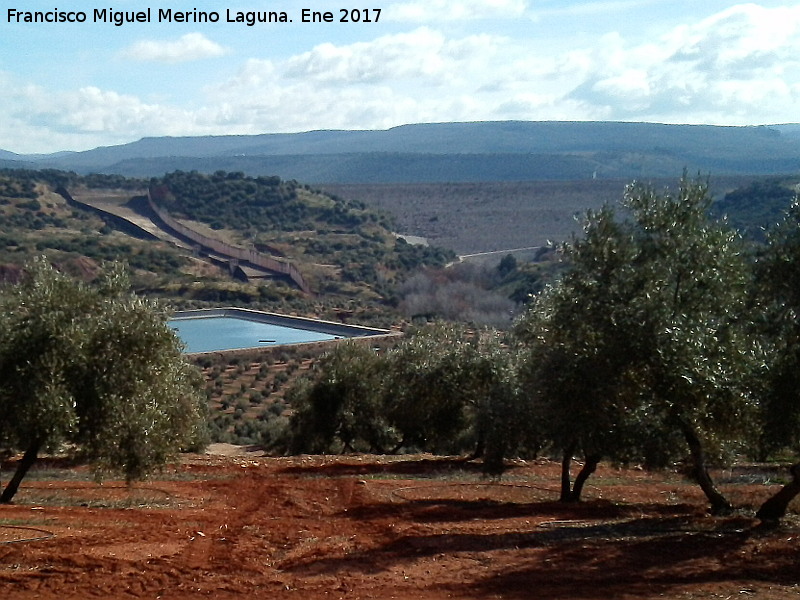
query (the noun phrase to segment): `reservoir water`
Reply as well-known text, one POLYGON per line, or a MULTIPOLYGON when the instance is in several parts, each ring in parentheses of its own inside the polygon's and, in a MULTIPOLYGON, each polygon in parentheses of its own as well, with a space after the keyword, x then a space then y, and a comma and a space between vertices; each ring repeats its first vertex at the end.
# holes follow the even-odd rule
POLYGON ((211 316, 207 317, 180 318, 168 320, 169 325, 185 344, 187 353, 197 353, 301 343, 333 340, 343 337, 306 329, 295 328, 252 320, 226 316, 211 316))

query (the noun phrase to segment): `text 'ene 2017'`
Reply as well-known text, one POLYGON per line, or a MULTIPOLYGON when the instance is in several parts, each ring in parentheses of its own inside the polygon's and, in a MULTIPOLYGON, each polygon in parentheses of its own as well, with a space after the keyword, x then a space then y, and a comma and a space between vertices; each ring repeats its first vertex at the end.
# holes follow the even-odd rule
POLYGON ((303 9, 301 15, 303 23, 331 23, 337 20, 342 23, 376 23, 380 20, 381 8, 375 8, 371 9, 365 8, 363 9, 338 9, 338 20, 335 11, 314 11, 310 9, 303 9))

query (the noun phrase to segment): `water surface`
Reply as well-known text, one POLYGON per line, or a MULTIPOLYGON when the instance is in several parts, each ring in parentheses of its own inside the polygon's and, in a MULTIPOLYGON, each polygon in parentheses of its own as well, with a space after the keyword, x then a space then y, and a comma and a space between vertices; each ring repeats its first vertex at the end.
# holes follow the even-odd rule
POLYGON ((169 321, 169 326, 174 329, 186 346, 186 353, 211 352, 225 350, 332 340, 341 337, 306 329, 301 329, 231 317, 219 316, 211 317, 178 318, 169 321))

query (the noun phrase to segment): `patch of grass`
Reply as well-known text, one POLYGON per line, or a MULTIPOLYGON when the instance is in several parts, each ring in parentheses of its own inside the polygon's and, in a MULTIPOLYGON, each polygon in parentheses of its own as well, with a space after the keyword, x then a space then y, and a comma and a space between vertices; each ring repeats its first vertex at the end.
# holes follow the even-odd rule
POLYGON ((64 486, 52 485, 47 487, 21 487, 15 499, 17 503, 45 506, 80 506, 92 508, 163 508, 172 507, 175 503, 171 495, 168 491, 145 487, 111 486, 64 486))
POLYGON ((0 518, 0 527, 4 526, 11 527, 27 527, 48 526, 58 521, 52 518, 0 518))
POLYGON ((91 471, 84 469, 54 468, 50 467, 37 468, 34 466, 27 474, 23 483, 23 487, 26 483, 35 482, 60 481, 93 482, 96 478, 91 471))

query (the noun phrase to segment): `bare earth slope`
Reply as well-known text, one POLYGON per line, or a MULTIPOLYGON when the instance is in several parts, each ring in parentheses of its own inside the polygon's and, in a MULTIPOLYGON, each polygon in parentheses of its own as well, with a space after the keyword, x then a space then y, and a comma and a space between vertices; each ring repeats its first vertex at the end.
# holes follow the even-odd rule
MULTIPOLYGON (((557 465, 546 461, 517 464, 499 484, 487 482, 461 461, 422 456, 387 458, 363 457, 305 457, 281 459, 207 455, 189 457, 162 476, 130 488, 112 481, 98 487, 81 470, 47 467, 25 482, 15 505, 0 506, 0 588, 5 598, 80 599, 189 598, 391 598, 433 600, 452 598, 638 599, 643 598, 751 598, 784 599, 800 597, 800 521, 793 515, 783 529, 760 533, 746 514, 723 519, 706 516, 696 487, 674 475, 655 476, 634 470, 601 469, 587 491, 587 502, 569 506, 556 503, 557 465)), ((731 483, 723 486, 739 504, 755 504, 768 495, 771 486, 731 483)))

